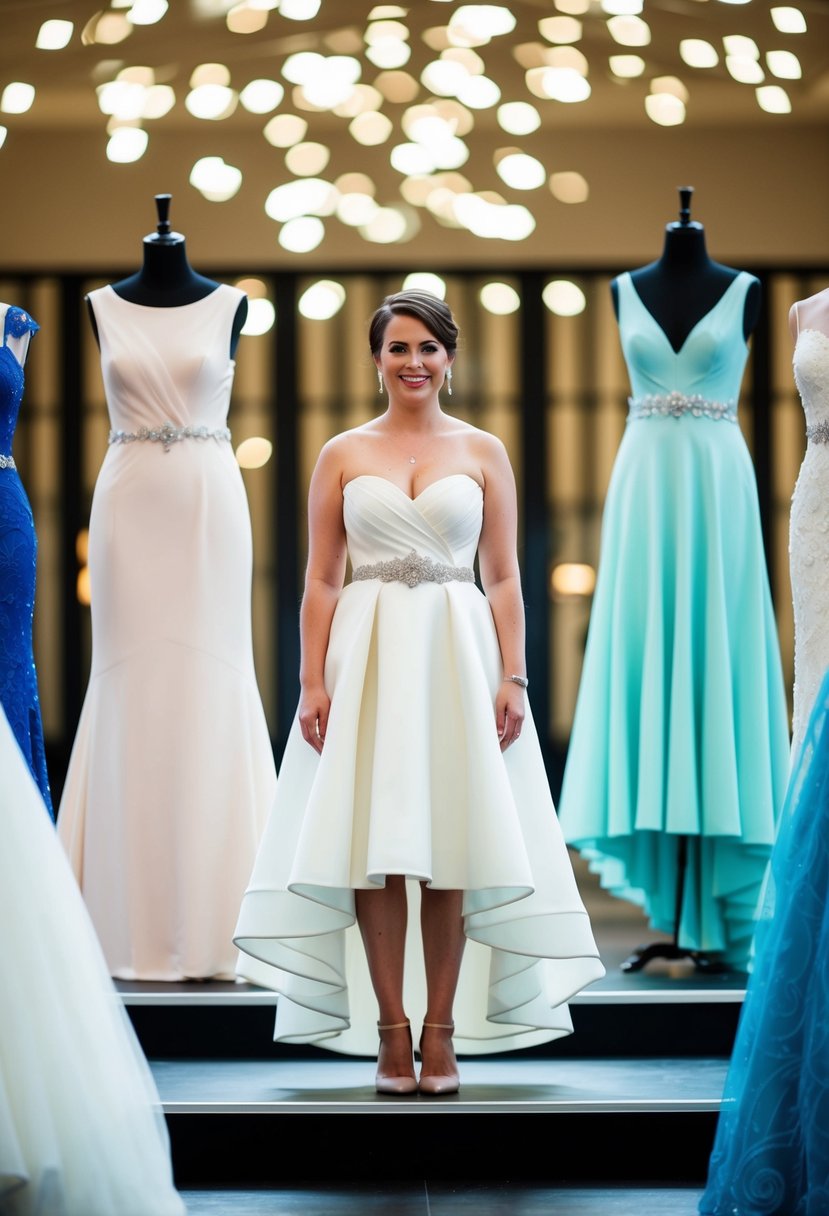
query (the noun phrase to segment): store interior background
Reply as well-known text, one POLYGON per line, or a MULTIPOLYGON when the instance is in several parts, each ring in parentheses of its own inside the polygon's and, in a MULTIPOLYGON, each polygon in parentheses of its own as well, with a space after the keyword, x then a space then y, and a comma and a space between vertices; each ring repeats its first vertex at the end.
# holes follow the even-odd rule
MULTIPOLYGON (((805 446, 803 414, 793 381, 787 315, 791 303, 829 284, 829 7, 823 0, 799 0, 806 33, 780 33, 769 0, 643 0, 649 44, 621 46, 609 32, 614 0, 523 0, 507 6, 516 26, 472 47, 505 102, 530 102, 542 117, 539 129, 521 136, 503 130, 495 106, 466 108, 468 160, 436 183, 529 209, 535 226, 523 240, 476 236, 456 220, 441 220, 422 202, 428 190, 390 165, 391 150, 409 139, 401 125, 410 106, 446 103, 421 82, 421 73, 452 44, 446 30, 459 4, 422 0, 398 7, 325 0, 308 20, 293 20, 273 1, 173 0, 157 21, 133 24, 118 43, 94 42, 97 21, 152 15, 152 0, 100 9, 85 0, 0 0, 0 93, 14 81, 35 86, 34 102, 24 112, 1 112, 0 299, 28 308, 42 327, 32 346, 14 453, 32 504, 39 540, 36 657, 53 787, 59 795, 89 670, 90 640, 84 545, 90 502, 108 431, 98 357, 84 302, 86 291, 138 269, 143 237, 156 229, 155 194, 170 193, 172 227, 185 235, 192 267, 272 301, 276 323, 240 340, 230 419, 235 444, 260 436, 274 445, 270 460, 243 473, 251 507, 255 552, 253 607, 257 673, 278 759, 297 695, 297 613, 305 555, 304 499, 314 458, 326 438, 382 409, 365 337, 367 321, 380 299, 415 271, 439 275, 463 333, 449 409, 504 438, 515 466, 521 510, 520 552, 527 602, 530 693, 556 795, 578 688, 606 487, 625 422, 628 387, 609 291, 610 278, 660 255, 665 225, 678 218, 679 186, 693 186, 692 218, 704 224, 711 257, 762 277, 765 304, 747 369, 739 417, 755 462, 786 680, 791 685, 793 641, 787 546, 789 504, 805 446), (334 214, 323 215, 324 236, 315 247, 297 253, 279 243, 284 224, 265 214, 267 196, 283 183, 313 175, 336 185, 347 173, 367 176, 377 202, 405 229, 398 241, 371 240, 334 214), (354 116, 311 107, 282 72, 289 55, 308 51, 357 59, 360 84, 410 91, 407 101, 379 98, 392 127, 383 143, 365 146, 349 133, 354 116), (150 135, 144 155, 130 164, 109 161, 106 147, 117 120, 101 112, 96 86, 125 78, 173 87, 176 101, 163 117, 125 120, 150 135), (526 72, 559 62, 567 46, 582 53, 591 95, 577 104, 539 97, 526 72), (754 39, 763 84, 784 87, 792 111, 770 114, 759 106, 754 84, 737 81, 727 65, 724 38, 737 34, 754 39), (329 149, 327 164, 310 175, 262 134, 270 119, 290 112, 309 123, 305 139, 329 149), (232 96, 226 118, 199 120, 185 106, 194 71, 207 64, 224 65, 232 96), (189 179, 202 157, 219 157, 242 173, 236 194, 211 202, 189 179), (386 19, 404 25, 410 58, 386 70, 371 61, 371 27, 386 19), (668 77, 686 88, 685 121, 664 127, 647 116, 645 98, 668 77), (542 185, 524 190, 504 184, 496 165, 507 150, 526 152, 545 167, 542 185), (270 112, 252 113, 235 96, 257 78, 281 82, 285 95, 270 112), (303 294, 321 280, 339 284, 341 303, 327 320, 302 315, 303 294), (582 291, 582 310, 561 316, 546 306, 545 287, 562 279, 582 291), (60 51, 36 48, 37 31, 52 18, 74 23, 70 42, 60 51), (718 52, 715 68, 691 68, 679 54, 684 39, 704 39, 718 52), (507 284, 519 297, 515 311, 494 314, 480 295, 490 283, 507 284), (574 173, 587 185, 583 202, 555 198, 548 179, 574 173), (778 48, 798 55, 801 79, 776 78, 766 56, 778 48), (575 42, 545 38, 538 23, 565 16, 581 22, 575 42), (629 80, 613 76, 610 56, 640 54, 643 74, 629 80), (233 32, 230 20, 247 21, 253 32, 233 32)), ((627 907, 613 903, 609 916, 629 917, 627 907)), ((565 311, 579 294, 564 288, 565 311)))

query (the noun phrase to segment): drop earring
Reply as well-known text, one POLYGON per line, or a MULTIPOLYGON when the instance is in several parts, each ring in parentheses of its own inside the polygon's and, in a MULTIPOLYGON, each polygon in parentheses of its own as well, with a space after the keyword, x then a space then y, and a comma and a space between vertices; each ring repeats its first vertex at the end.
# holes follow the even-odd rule
POLYGON ((446 379, 448 395, 451 396, 452 394, 452 370, 450 365, 446 371, 446 379))
POLYGON ((384 390, 384 383, 382 373, 378 367, 377 373, 378 377, 378 391, 381 395, 384 390))

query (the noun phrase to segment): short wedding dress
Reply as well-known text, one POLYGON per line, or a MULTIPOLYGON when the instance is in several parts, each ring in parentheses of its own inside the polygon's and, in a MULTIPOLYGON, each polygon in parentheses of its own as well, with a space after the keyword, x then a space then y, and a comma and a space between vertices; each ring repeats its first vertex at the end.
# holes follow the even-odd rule
POLYGON ((354 890, 383 886, 387 875, 407 875, 410 901, 404 996, 416 1035, 426 1006, 417 904, 420 880, 440 889, 462 889, 466 945, 455 1012, 455 1045, 463 1053, 497 1052, 551 1040, 573 1030, 567 1000, 605 974, 558 823, 532 718, 528 712, 520 739, 503 754, 499 748, 493 708, 503 672, 493 617, 471 571, 483 519, 483 491, 473 478, 461 474, 442 477, 413 498, 378 475, 358 475, 345 486, 343 508, 353 578, 338 597, 324 671, 332 707, 321 757, 305 742, 295 720, 283 758, 275 800, 235 929, 242 976, 279 990, 275 1037, 352 1054, 371 1054, 377 1050, 377 1011, 355 915, 354 890))

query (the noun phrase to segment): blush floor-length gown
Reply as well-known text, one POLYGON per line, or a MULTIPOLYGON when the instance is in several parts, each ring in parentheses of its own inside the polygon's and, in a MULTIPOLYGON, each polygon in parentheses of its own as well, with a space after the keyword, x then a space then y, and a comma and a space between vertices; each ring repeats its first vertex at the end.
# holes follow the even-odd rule
POLYGON ((377 1049, 376 1007, 355 915, 354 890, 383 886, 387 875, 407 875, 410 904, 404 987, 415 1036, 426 1008, 418 913, 419 879, 435 888, 462 889, 466 945, 455 1009, 455 1045, 461 1053, 491 1053, 548 1041, 573 1030, 567 1000, 605 974, 560 831, 531 714, 527 714, 520 739, 502 754, 495 727, 494 701, 503 673, 491 608, 470 576, 482 524, 483 492, 468 475, 445 476, 412 498, 383 477, 360 475, 345 485, 343 507, 349 554, 355 576, 338 597, 324 671, 332 705, 321 757, 307 745, 295 720, 284 754, 275 801, 241 909, 235 939, 242 951, 240 974, 279 991, 275 1038, 314 1043, 348 1054, 373 1054, 377 1049))
POLYGON ((232 932, 275 786, 275 761, 254 670, 251 615, 252 543, 248 501, 226 428, 234 365, 229 356, 231 329, 242 293, 224 283, 197 302, 170 308, 145 307, 122 299, 110 286, 92 293, 112 433, 94 491, 89 536, 93 657, 90 678, 59 811, 58 826, 114 977, 125 979, 235 978, 236 953, 232 932))

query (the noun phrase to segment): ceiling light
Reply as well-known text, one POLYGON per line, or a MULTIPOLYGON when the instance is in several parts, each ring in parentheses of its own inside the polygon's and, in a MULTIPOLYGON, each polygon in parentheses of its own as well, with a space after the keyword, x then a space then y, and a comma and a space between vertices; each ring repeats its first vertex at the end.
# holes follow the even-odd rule
POLYGON ((126 15, 132 25, 151 25, 161 21, 168 9, 168 0, 135 0, 126 15))
POLYGON ((516 312, 520 307, 520 297, 513 287, 503 282, 491 282, 484 285, 479 292, 479 299, 484 309, 492 314, 502 316, 516 312))
POLYGON ((760 52, 756 43, 752 38, 742 35, 727 35, 723 37, 723 45, 728 55, 737 57, 759 59, 760 52))
POLYGON ((570 15, 580 16, 589 12, 591 0, 554 0, 555 6, 560 12, 570 15))
POLYGON ((373 197, 376 191, 375 185, 372 179, 366 174, 358 172, 347 172, 336 179, 334 184, 337 190, 343 194, 350 193, 363 193, 373 197))
POLYGON ((237 95, 232 89, 220 85, 204 84, 192 89, 185 99, 185 108, 195 117, 203 120, 218 121, 228 117, 235 110, 237 102, 237 95))
POLYGON ((646 65, 645 60, 639 55, 614 55, 609 57, 609 64, 611 72, 620 79, 630 79, 639 77, 644 73, 646 65))
POLYGON ((540 19, 538 23, 539 32, 548 41, 555 44, 565 44, 577 42, 581 39, 583 30, 582 23, 574 17, 568 16, 555 16, 540 19))
POLYGON ((189 181, 208 201, 221 202, 226 201, 235 196, 242 184, 242 172, 236 167, 225 163, 221 156, 207 156, 196 161, 190 173, 189 181))
POLYGON ((769 113, 776 114, 786 114, 791 112, 791 102, 787 93, 781 86, 771 85, 756 88, 756 97, 760 108, 769 113))
POLYGON ((364 39, 366 44, 370 46, 384 40, 399 40, 406 41, 409 37, 409 30, 401 21, 389 20, 380 20, 369 25, 365 32, 364 39))
POLYGON ((719 56, 715 47, 710 43, 701 39, 681 39, 679 46, 680 56, 689 67, 703 69, 715 67, 719 61, 719 56))
POLYGON ((563 562, 555 566, 551 575, 551 592, 558 598, 589 597, 593 593, 596 583, 596 569, 587 563, 563 562))
POLYGON ((525 102, 508 102, 498 107, 497 114, 498 121, 502 128, 509 133, 516 135, 525 135, 537 130, 541 124, 541 117, 535 106, 525 102))
POLYGON ((772 21, 779 32, 791 34, 805 33, 807 29, 805 17, 799 9, 790 6, 772 7, 771 12, 772 21))
POLYGON ((377 87, 359 83, 354 85, 350 94, 344 101, 333 107, 334 113, 341 117, 354 117, 358 114, 369 111, 379 110, 383 106, 384 97, 377 87))
POLYGON ((277 108, 284 96, 284 89, 282 85, 271 79, 256 79, 249 82, 240 92, 239 99, 246 110, 252 113, 262 114, 270 112, 277 108))
POLYGON ((584 311, 586 304, 586 297, 580 287, 574 282, 567 280, 553 280, 546 285, 542 293, 543 302, 550 311, 558 316, 569 317, 577 315, 584 311))
POLYGON ((497 162, 496 167, 498 174, 507 185, 514 189, 527 190, 536 189, 545 184, 547 174, 544 165, 534 157, 517 151, 507 153, 497 162))
POLYGON ((433 93, 445 96, 455 96, 464 81, 470 77, 467 70, 462 64, 452 60, 438 59, 427 64, 420 76, 421 83, 433 93))
POLYGON ((266 297, 268 293, 268 289, 266 283, 261 279, 249 277, 236 280, 235 286, 246 294, 250 299, 266 297))
POLYGON ((269 193, 264 206, 266 214, 272 219, 281 223, 303 216, 326 216, 334 213, 338 199, 338 193, 333 184, 322 179, 307 178, 291 181, 278 186, 269 193))
POLYGON ((404 18, 408 15, 408 9, 399 6, 385 5, 374 7, 368 14, 368 21, 387 19, 404 18))
POLYGON ((486 109, 496 105, 500 101, 501 91, 498 85, 492 80, 485 76, 467 76, 458 89, 456 95, 460 102, 473 110, 486 109))
POLYGON ((298 302, 298 311, 306 318, 316 320, 327 320, 333 317, 341 308, 346 298, 346 291, 341 283, 330 280, 320 280, 308 287, 301 296, 298 302))
POLYGON ((393 168, 403 175, 427 175, 435 169, 435 163, 429 151, 420 144, 410 142, 397 145, 391 150, 390 161, 393 168))
POLYGON ((766 53, 766 61, 769 69, 773 75, 779 78, 796 80, 802 78, 802 70, 798 58, 794 53, 784 50, 775 50, 766 53))
POLYGON ((30 84, 22 82, 12 82, 4 87, 0 101, 0 110, 7 113, 20 114, 27 112, 33 104, 35 97, 35 88, 30 84))
POLYGON ((682 99, 670 93, 652 93, 645 98, 645 109, 648 116, 654 123, 663 126, 672 126, 679 125, 684 122, 686 115, 686 107, 682 99))
POLYGON ((288 251, 296 253, 307 253, 317 247, 324 240, 325 230, 322 220, 313 216, 301 216, 288 221, 281 229, 278 238, 279 244, 288 251))
POLYGON ((230 32, 246 35, 256 33, 264 29, 268 21, 268 14, 267 10, 256 7, 248 3, 240 3, 231 8, 226 14, 226 25, 230 32))
POLYGON ((642 12, 643 8, 643 0, 601 0, 601 8, 607 14, 613 16, 636 15, 642 12))
POLYGON ((323 69, 325 61, 325 57, 316 52, 305 51, 289 55, 285 60, 282 66, 282 75, 293 84, 302 84, 311 79, 323 69))
POLYGON ((680 99, 683 103, 687 103, 689 99, 689 95, 688 90, 682 81, 676 77, 672 76, 663 76, 653 78, 650 83, 650 89, 651 93, 657 94, 661 93, 670 94, 680 99))
POLYGON ((336 211, 337 218, 347 226, 360 227, 370 222, 379 206, 370 193, 341 191, 337 202, 336 211))
POLYGON ((399 39, 382 39, 367 48, 365 52, 366 57, 377 67, 386 70, 400 68, 408 62, 411 56, 411 48, 407 42, 399 39))
POLYGON ((72 21, 57 19, 52 19, 43 22, 39 30, 35 44, 37 49, 50 50, 60 50, 67 46, 73 34, 74 26, 72 21))
MULTIPOLYGON (((405 104, 414 100, 420 92, 420 84, 409 73, 402 71, 387 71, 379 73, 375 80, 374 86, 382 95, 388 101, 399 104, 405 104)), ((356 86, 360 88, 365 86, 356 86)))
POLYGON ((164 117, 173 107, 176 100, 175 93, 172 87, 168 85, 155 85, 145 90, 141 114, 142 118, 154 120, 164 117))
POLYGON ((268 142, 277 147, 289 147, 299 142, 303 139, 308 127, 307 121, 299 116, 291 114, 282 114, 276 116, 269 121, 265 127, 263 133, 268 142))
POLYGON ((142 129, 134 127, 121 127, 112 132, 106 148, 106 155, 108 160, 114 163, 131 163, 139 160, 146 150, 148 143, 148 133, 142 129))
POLYGON ((363 146, 376 146, 386 141, 392 133, 393 125, 390 119, 385 115, 375 110, 357 115, 349 125, 349 131, 354 139, 363 146))
POLYGON ((267 332, 273 327, 276 317, 275 307, 269 299, 262 297, 249 300, 247 316, 241 331, 241 335, 252 336, 261 336, 267 332))
POLYGON ((203 85, 209 85, 229 86, 231 79, 230 69, 223 63, 202 63, 194 69, 189 79, 189 83, 192 89, 203 85))
POLYGON ((553 68, 533 69, 531 73, 527 73, 528 78, 535 71, 539 71, 538 84, 540 95, 563 103, 578 103, 587 100, 591 93, 591 86, 584 76, 573 67, 554 67, 553 68))
POLYGON ((579 204, 587 201, 589 194, 589 188, 587 180, 580 173, 573 171, 561 171, 551 175, 549 179, 549 187, 553 195, 558 201, 568 204, 579 204))
MULTIPOLYGON (((142 85, 123 80, 116 80, 97 87, 96 92, 99 107, 102 113, 127 121, 141 117, 146 99, 146 90, 142 85)), ((1 101, 0 108, 5 108, 1 101)))
POLYGON ((290 20, 299 21, 310 20, 317 15, 321 5, 321 0, 281 0, 279 7, 280 15, 290 20))
MULTIPOLYGON (((271 457, 273 450, 272 442, 263 437, 255 436, 242 441, 236 449, 236 459, 240 468, 253 469, 263 467, 271 457)), ((249 332, 243 327, 241 333, 249 332)))
POLYGON ((407 274, 402 284, 402 290, 410 290, 414 289, 426 291, 441 299, 445 299, 447 286, 445 281, 439 276, 431 272, 420 271, 407 274))
POLYGON ((650 28, 645 21, 634 15, 623 15, 609 18, 607 22, 607 26, 614 40, 621 45, 639 47, 648 45, 651 40, 650 28))
POLYGON ((740 83, 756 85, 762 83, 765 77, 762 67, 754 58, 729 55, 726 58, 726 67, 733 79, 740 83))
POLYGON ((330 158, 330 149, 321 143, 309 141, 297 143, 289 148, 285 156, 285 165, 294 176, 317 177, 326 167, 330 158))
POLYGON ((106 45, 114 45, 127 38, 133 32, 133 27, 123 13, 106 12, 92 18, 83 29, 81 40, 83 45, 101 44, 106 45))
POLYGON ((468 31, 477 38, 484 37, 486 40, 512 32, 516 24, 516 18, 507 7, 495 5, 483 4, 481 5, 461 5, 452 14, 449 24, 450 33, 454 30, 468 31))
POLYGON ((393 207, 379 207, 370 221, 359 229, 361 235, 366 239, 374 243, 389 244, 396 243, 405 239, 407 234, 407 226, 406 217, 400 209, 393 207))

